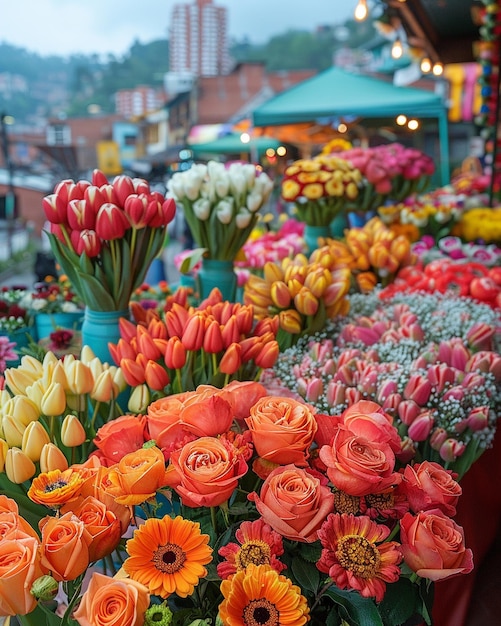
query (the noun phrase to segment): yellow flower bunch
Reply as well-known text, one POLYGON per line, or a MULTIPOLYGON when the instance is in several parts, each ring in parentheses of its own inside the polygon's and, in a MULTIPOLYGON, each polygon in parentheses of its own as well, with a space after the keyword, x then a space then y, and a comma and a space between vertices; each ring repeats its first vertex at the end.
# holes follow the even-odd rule
POLYGON ((355 168, 347 161, 335 156, 320 155, 312 159, 304 159, 293 162, 285 171, 281 191, 284 200, 295 204, 298 218, 310 226, 328 226, 340 211, 348 208, 348 204, 357 198, 362 180, 362 176, 359 170, 355 168))
POLYGON ((493 208, 485 207, 481 207, 465 211, 461 217, 457 225, 457 229, 453 232, 467 241, 474 241, 480 239, 488 243, 501 243, 501 207, 493 208))
POLYGON ((343 138, 336 137, 323 146, 321 153, 327 155, 334 153, 342 152, 342 151, 351 149, 353 147, 351 142, 343 138))
POLYGON ((375 217, 370 220, 361 228, 353 228, 345 231, 345 241, 327 239, 326 245, 315 250, 310 256, 310 262, 323 264, 328 269, 332 267, 338 268, 343 267, 348 268, 354 278, 358 289, 363 293, 370 292, 378 283, 387 284, 392 280, 400 268, 416 263, 416 256, 412 253, 410 240, 404 235, 399 235, 384 225, 380 218, 375 217))
POLYGON ((300 336, 316 332, 324 326, 326 319, 348 313, 349 305, 346 297, 350 289, 351 271, 346 267, 327 267, 320 261, 309 261, 305 255, 299 254, 292 258, 284 258, 281 263, 267 262, 264 267, 264 278, 251 274, 244 288, 244 303, 253 305, 255 318, 262 319, 278 316, 279 328, 276 338, 282 350, 294 344, 300 336))
POLYGON ((0 391, 0 485, 4 491, 29 480, 40 473, 57 469, 63 471, 72 463, 80 463, 87 459, 88 450, 97 429, 105 422, 122 414, 122 410, 115 402, 120 393, 127 387, 119 367, 101 362, 88 347, 83 347, 80 360, 69 354, 63 359, 58 359, 53 352, 47 352, 41 361, 30 355, 22 356, 20 366, 6 369, 4 374, 6 388, 0 391))

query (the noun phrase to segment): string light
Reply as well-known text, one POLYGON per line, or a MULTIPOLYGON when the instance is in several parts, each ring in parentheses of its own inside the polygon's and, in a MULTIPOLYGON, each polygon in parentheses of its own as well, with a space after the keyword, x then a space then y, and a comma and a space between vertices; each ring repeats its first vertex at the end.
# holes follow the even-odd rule
POLYGON ((396 119, 396 123, 401 126, 405 125, 407 121, 407 117, 405 115, 401 114, 399 115, 398 115, 396 119))
POLYGON ((422 73, 429 73, 432 69, 432 65, 430 60, 428 57, 424 57, 421 61, 420 68, 422 73))
POLYGON ((368 15, 368 13, 367 0, 359 0, 354 12, 354 16, 357 21, 362 21, 366 19, 368 15))
POLYGON ((441 76, 443 73, 444 69, 442 63, 441 63, 438 62, 433 65, 432 71, 435 76, 441 76))
POLYGON ((414 119, 410 119, 412 120, 409 120, 407 125, 409 129, 413 131, 418 129, 419 125, 419 124, 418 120, 414 119))
POLYGON ((394 42, 391 49, 391 55, 393 59, 399 59, 402 57, 403 53, 403 47, 402 42, 399 36, 398 35, 394 42))

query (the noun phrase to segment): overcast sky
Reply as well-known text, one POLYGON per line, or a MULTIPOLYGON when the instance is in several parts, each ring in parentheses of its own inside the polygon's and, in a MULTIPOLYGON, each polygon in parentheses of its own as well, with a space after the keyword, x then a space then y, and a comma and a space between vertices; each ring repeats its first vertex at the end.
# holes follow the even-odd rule
MULTIPOLYGON (((172 8, 175 4, 184 3, 191 4, 191 0, 0 0, 0 43, 8 43, 45 56, 52 54, 65 56, 75 53, 107 55, 111 53, 119 57, 126 53, 135 40, 145 43, 168 37, 168 30, 172 8)), ((229 36, 240 39, 247 35, 254 44, 266 41, 270 36, 291 29, 302 29, 312 30, 320 24, 339 24, 352 17, 357 0, 216 0, 215 4, 229 8, 229 36)))

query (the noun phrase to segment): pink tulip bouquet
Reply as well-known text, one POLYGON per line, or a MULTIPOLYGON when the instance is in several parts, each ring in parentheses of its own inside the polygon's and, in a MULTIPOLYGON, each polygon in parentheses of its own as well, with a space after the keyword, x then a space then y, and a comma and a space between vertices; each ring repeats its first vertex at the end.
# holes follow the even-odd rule
POLYGON ((133 293, 144 281, 148 268, 164 245, 167 226, 174 217, 176 208, 173 199, 166 200, 162 194, 152 191, 146 181, 123 175, 116 177, 111 184, 100 170, 94 170, 91 181, 62 180, 56 187, 53 193, 43 198, 43 208, 50 225, 49 240, 57 261, 69 279, 74 290, 88 307, 95 311, 126 311, 133 293))
POLYGON ((26 500, 46 511, 37 526, 27 521, 13 499, 0 495, 0 615, 18 615, 25 626, 135 626, 142 625, 201 626, 207 624, 253 626, 327 624, 398 626, 419 616, 430 624, 432 582, 471 572, 474 563, 463 529, 454 520, 461 490, 454 473, 430 461, 409 461, 405 442, 400 438, 394 417, 376 402, 361 400, 339 414, 326 416, 304 401, 270 393, 262 383, 236 380, 220 389, 208 385, 153 401, 144 413, 124 415, 100 427, 93 441, 95 448, 85 463, 39 474, 27 487, 26 500))
POLYGON ((421 193, 426 189, 435 170, 434 162, 430 157, 418 150, 411 148, 407 148, 397 143, 393 143, 367 148, 356 147, 342 152, 342 158, 347 160, 362 173, 364 181, 363 188, 359 195, 356 209, 364 211, 377 210, 387 198, 400 202, 413 195, 421 193))

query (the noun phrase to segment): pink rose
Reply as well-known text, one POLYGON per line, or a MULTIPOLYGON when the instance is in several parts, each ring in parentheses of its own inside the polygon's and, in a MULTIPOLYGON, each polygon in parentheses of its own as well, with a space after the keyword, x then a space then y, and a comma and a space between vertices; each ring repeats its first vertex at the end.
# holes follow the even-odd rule
POLYGON ((271 472, 263 484, 259 496, 254 492, 248 495, 249 500, 254 501, 258 511, 265 521, 277 532, 288 539, 310 543, 316 541, 318 531, 328 514, 334 511, 334 496, 328 487, 322 485, 320 479, 304 469, 289 464, 278 468, 271 472))
POLYGON ((458 499, 462 492, 462 488, 454 478, 452 471, 445 470, 442 466, 435 462, 425 461, 419 464, 409 465, 404 468, 402 486, 409 502, 410 510, 416 513, 431 509, 440 509, 445 515, 454 516, 458 499))
POLYGON ((436 581, 471 572, 473 568, 473 552, 465 547, 463 529, 452 520, 439 510, 419 512, 416 516, 408 513, 402 518, 400 532, 401 549, 406 564, 421 577, 436 581))

